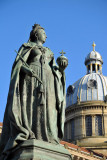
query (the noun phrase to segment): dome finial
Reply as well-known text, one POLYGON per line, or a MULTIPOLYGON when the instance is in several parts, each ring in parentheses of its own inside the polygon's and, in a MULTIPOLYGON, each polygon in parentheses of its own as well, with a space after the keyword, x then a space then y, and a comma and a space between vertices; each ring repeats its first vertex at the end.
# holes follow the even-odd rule
POLYGON ((95 51, 95 47, 96 45, 93 41, 92 47, 93 45, 93 51, 95 51))

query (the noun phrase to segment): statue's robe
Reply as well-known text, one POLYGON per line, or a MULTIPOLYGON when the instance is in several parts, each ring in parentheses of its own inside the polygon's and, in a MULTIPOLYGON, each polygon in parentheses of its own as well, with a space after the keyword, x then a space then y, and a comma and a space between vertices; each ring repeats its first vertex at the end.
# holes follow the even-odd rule
MULTIPOLYGON (((54 58, 51 59, 47 68, 47 69, 42 68, 44 75, 43 81, 44 87, 44 104, 41 105, 40 94, 38 94, 38 88, 39 84, 38 80, 34 77, 31 77, 23 73, 22 73, 21 69, 24 64, 23 63, 18 54, 13 65, 12 69, 10 85, 7 102, 4 118, 3 124, 3 128, 0 143, 0 153, 8 155, 8 151, 15 147, 16 147, 21 143, 29 139, 36 139, 46 141, 52 143, 59 143, 59 140, 63 137, 65 112, 65 77, 64 73, 60 73, 58 67, 55 63, 54 58)), ((19 50, 19 55, 21 55, 26 63, 28 62, 30 57, 32 48, 36 45, 32 42, 28 42, 28 43, 23 44, 19 50)), ((41 77, 41 66, 34 66, 33 68, 31 64, 30 66, 35 72, 40 79, 41 77)), ((53 54, 48 48, 44 47, 46 50, 47 57, 52 56, 53 56, 53 54)))

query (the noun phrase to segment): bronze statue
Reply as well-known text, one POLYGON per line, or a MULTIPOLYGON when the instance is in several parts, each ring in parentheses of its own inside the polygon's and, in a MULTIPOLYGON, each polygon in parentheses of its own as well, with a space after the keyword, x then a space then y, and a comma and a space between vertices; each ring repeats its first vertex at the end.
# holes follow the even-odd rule
POLYGON ((6 154, 11 149, 15 147, 24 141, 31 139, 35 139, 43 141, 46 141, 51 143, 58 144, 63 135, 65 104, 65 77, 64 70, 67 65, 67 59, 64 60, 62 54, 62 61, 60 57, 58 62, 59 66, 55 65, 54 55, 50 49, 46 47, 43 47, 43 44, 47 38, 44 29, 39 24, 34 24, 34 25, 30 34, 30 39, 29 37, 28 43, 24 43, 20 48, 12 68, 11 78, 9 91, 3 124, 3 129, 1 137, 0 145, 1 153, 6 154))

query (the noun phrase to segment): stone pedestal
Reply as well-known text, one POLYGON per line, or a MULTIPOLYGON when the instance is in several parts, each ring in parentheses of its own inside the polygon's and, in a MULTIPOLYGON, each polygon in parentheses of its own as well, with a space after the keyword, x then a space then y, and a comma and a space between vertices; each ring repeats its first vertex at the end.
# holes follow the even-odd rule
POLYGON ((31 139, 33 140, 28 140, 23 143, 17 148, 13 150, 10 154, 8 158, 10 160, 72 160, 71 156, 67 149, 66 149, 61 145, 60 144, 58 145, 53 144, 42 141, 31 139))

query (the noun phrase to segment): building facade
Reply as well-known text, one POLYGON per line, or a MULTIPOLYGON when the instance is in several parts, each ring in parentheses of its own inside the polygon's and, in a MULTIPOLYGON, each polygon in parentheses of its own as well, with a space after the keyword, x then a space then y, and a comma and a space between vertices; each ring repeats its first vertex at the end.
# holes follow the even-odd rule
POLYGON ((69 86, 67 90, 67 95, 66 99, 67 103, 66 110, 65 134, 64 140, 77 144, 79 146, 85 147, 97 152, 102 153, 107 155, 106 151, 107 149, 107 97, 107 77, 102 74, 102 69, 103 61, 101 55, 96 51, 95 50, 95 43, 93 43, 93 51, 89 53, 85 59, 85 66, 86 64, 87 71, 86 75, 81 78, 72 85, 69 86))

